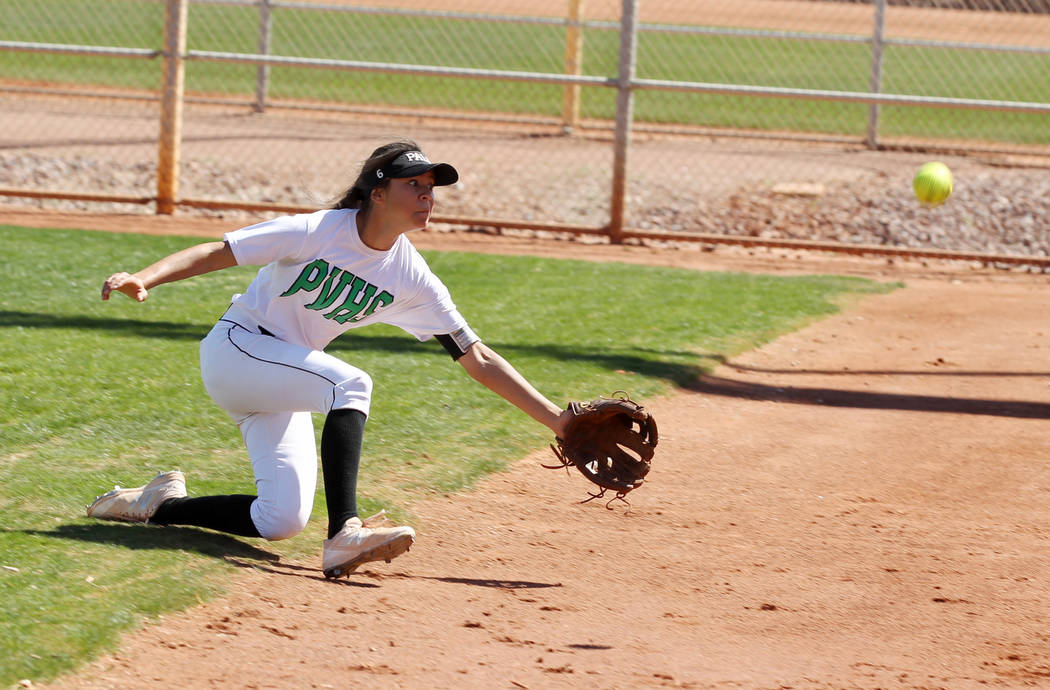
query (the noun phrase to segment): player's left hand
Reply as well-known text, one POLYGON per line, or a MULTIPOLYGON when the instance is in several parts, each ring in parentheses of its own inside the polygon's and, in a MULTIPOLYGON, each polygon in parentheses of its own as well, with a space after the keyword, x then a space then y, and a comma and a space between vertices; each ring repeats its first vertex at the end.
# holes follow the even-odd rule
POLYGON ((118 272, 107 278, 102 287, 101 296, 102 300, 108 300, 111 292, 115 290, 123 293, 139 302, 145 301, 148 296, 148 292, 141 278, 126 272, 118 272))
POLYGON ((615 492, 619 499, 642 484, 651 467, 651 463, 658 440, 657 425, 650 412, 623 393, 623 397, 600 398, 587 402, 571 402, 568 407, 569 418, 566 423, 564 412, 558 421, 565 424, 551 447, 561 465, 543 465, 550 468, 574 466, 589 480, 600 487, 601 491, 591 498, 601 497, 607 489, 615 492))
POLYGON ((557 438, 565 438, 567 427, 576 415, 570 407, 561 411, 552 430, 554 431, 557 438))

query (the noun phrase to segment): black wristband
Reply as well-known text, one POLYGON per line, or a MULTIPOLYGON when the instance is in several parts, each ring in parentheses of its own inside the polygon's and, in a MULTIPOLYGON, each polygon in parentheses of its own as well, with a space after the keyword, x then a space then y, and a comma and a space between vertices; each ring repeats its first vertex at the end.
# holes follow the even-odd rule
POLYGON ((454 361, 459 361, 457 360, 467 353, 462 349, 452 336, 451 334, 441 334, 434 337, 444 348, 447 351, 454 361))

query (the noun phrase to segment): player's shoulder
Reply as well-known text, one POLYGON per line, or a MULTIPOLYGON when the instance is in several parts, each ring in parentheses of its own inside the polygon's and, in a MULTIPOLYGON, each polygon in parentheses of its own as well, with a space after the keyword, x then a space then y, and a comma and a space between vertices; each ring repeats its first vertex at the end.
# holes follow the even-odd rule
POLYGON ((354 217, 358 211, 347 209, 324 209, 299 216, 304 233, 306 246, 318 251, 325 247, 339 246, 345 243, 345 239, 354 228, 354 217))
POLYGON ((357 210, 351 209, 322 209, 301 216, 309 232, 337 232, 345 230, 346 226, 356 216, 357 210))

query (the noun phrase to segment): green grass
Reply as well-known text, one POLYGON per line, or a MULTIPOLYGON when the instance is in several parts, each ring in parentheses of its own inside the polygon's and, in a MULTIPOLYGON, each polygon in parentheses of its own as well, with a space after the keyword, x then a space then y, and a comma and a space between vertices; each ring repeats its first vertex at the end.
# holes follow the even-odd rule
MULTIPOLYGON (((255 269, 240 267, 157 288, 142 305, 119 296, 106 304, 97 297, 102 279, 115 269, 138 269, 196 239, 0 227, 6 265, 0 280, 0 564, 0 684, 51 679, 115 645, 121 633, 160 613, 181 609, 224 591, 222 583, 238 565, 260 565, 279 556, 317 558, 324 527, 323 493, 318 492, 313 519, 303 536, 278 544, 237 538, 203 530, 97 522, 83 517, 83 506, 114 483, 136 486, 157 471, 181 466, 193 494, 253 492, 251 470, 234 423, 207 397, 198 376, 197 343, 224 310, 231 294, 246 287, 255 269)), ((475 329, 548 396, 557 402, 625 389, 641 401, 686 383, 720 360, 837 310, 844 300, 893 288, 859 279, 832 277, 773 277, 463 253, 427 253, 432 268, 442 276, 475 329)), ((549 432, 468 378, 434 342, 422 344, 399 330, 376 325, 339 338, 329 351, 369 371, 377 383, 360 484, 364 509, 388 508, 411 522, 411 502, 435 493, 457 492, 548 442, 549 432)))
MULTIPOLYGON (((564 30, 559 27, 278 9, 274 13, 271 53, 276 55, 560 73, 564 51, 564 30)), ((870 70, 870 48, 864 44, 643 32, 639 38, 637 74, 643 78, 866 92, 870 70)), ((559 116, 563 88, 530 83, 348 72, 322 69, 276 67, 271 70, 270 97, 406 107, 432 107, 559 116)), ((1050 91, 1050 56, 890 45, 884 53, 883 92, 952 97, 1043 102, 1050 91)), ((643 122, 861 135, 866 131, 868 105, 660 92, 639 92, 634 115, 643 122)), ((162 4, 140 0, 35 0, 31 3, 0 3, 0 39, 158 49, 164 24, 162 4)), ((880 126, 882 136, 953 137, 1038 144, 1050 142, 1046 115, 939 109, 916 116, 914 108, 886 107, 880 126)), ((0 52, 0 78, 156 90, 161 87, 158 61, 0 52)), ((188 46, 194 50, 256 53, 258 15, 256 8, 190 4, 188 46)), ((187 92, 254 98, 256 67, 192 61, 187 66, 187 92)), ((613 78, 617 73, 618 33, 588 28, 584 33, 584 73, 613 78)), ((612 118, 615 113, 615 91, 589 86, 582 91, 582 115, 587 118, 612 118)))

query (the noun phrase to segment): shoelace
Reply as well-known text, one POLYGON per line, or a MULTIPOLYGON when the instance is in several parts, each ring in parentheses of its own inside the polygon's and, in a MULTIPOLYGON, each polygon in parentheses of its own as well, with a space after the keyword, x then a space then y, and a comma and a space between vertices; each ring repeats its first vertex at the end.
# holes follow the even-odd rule
POLYGON ((390 521, 387 516, 387 512, 384 509, 369 517, 362 520, 362 527, 373 527, 382 524, 389 523, 390 521))
MULTIPOLYGON (((119 485, 114 485, 112 492, 113 491, 119 491, 123 488, 119 485)), ((164 473, 159 471, 157 475, 154 479, 161 477, 164 473)), ((380 514, 384 513, 386 512, 382 510, 380 514)), ((96 496, 96 499, 100 497, 101 496, 96 496)), ((174 471, 179 471, 178 469, 174 471)), ((376 517, 375 515, 371 517, 376 517)))

